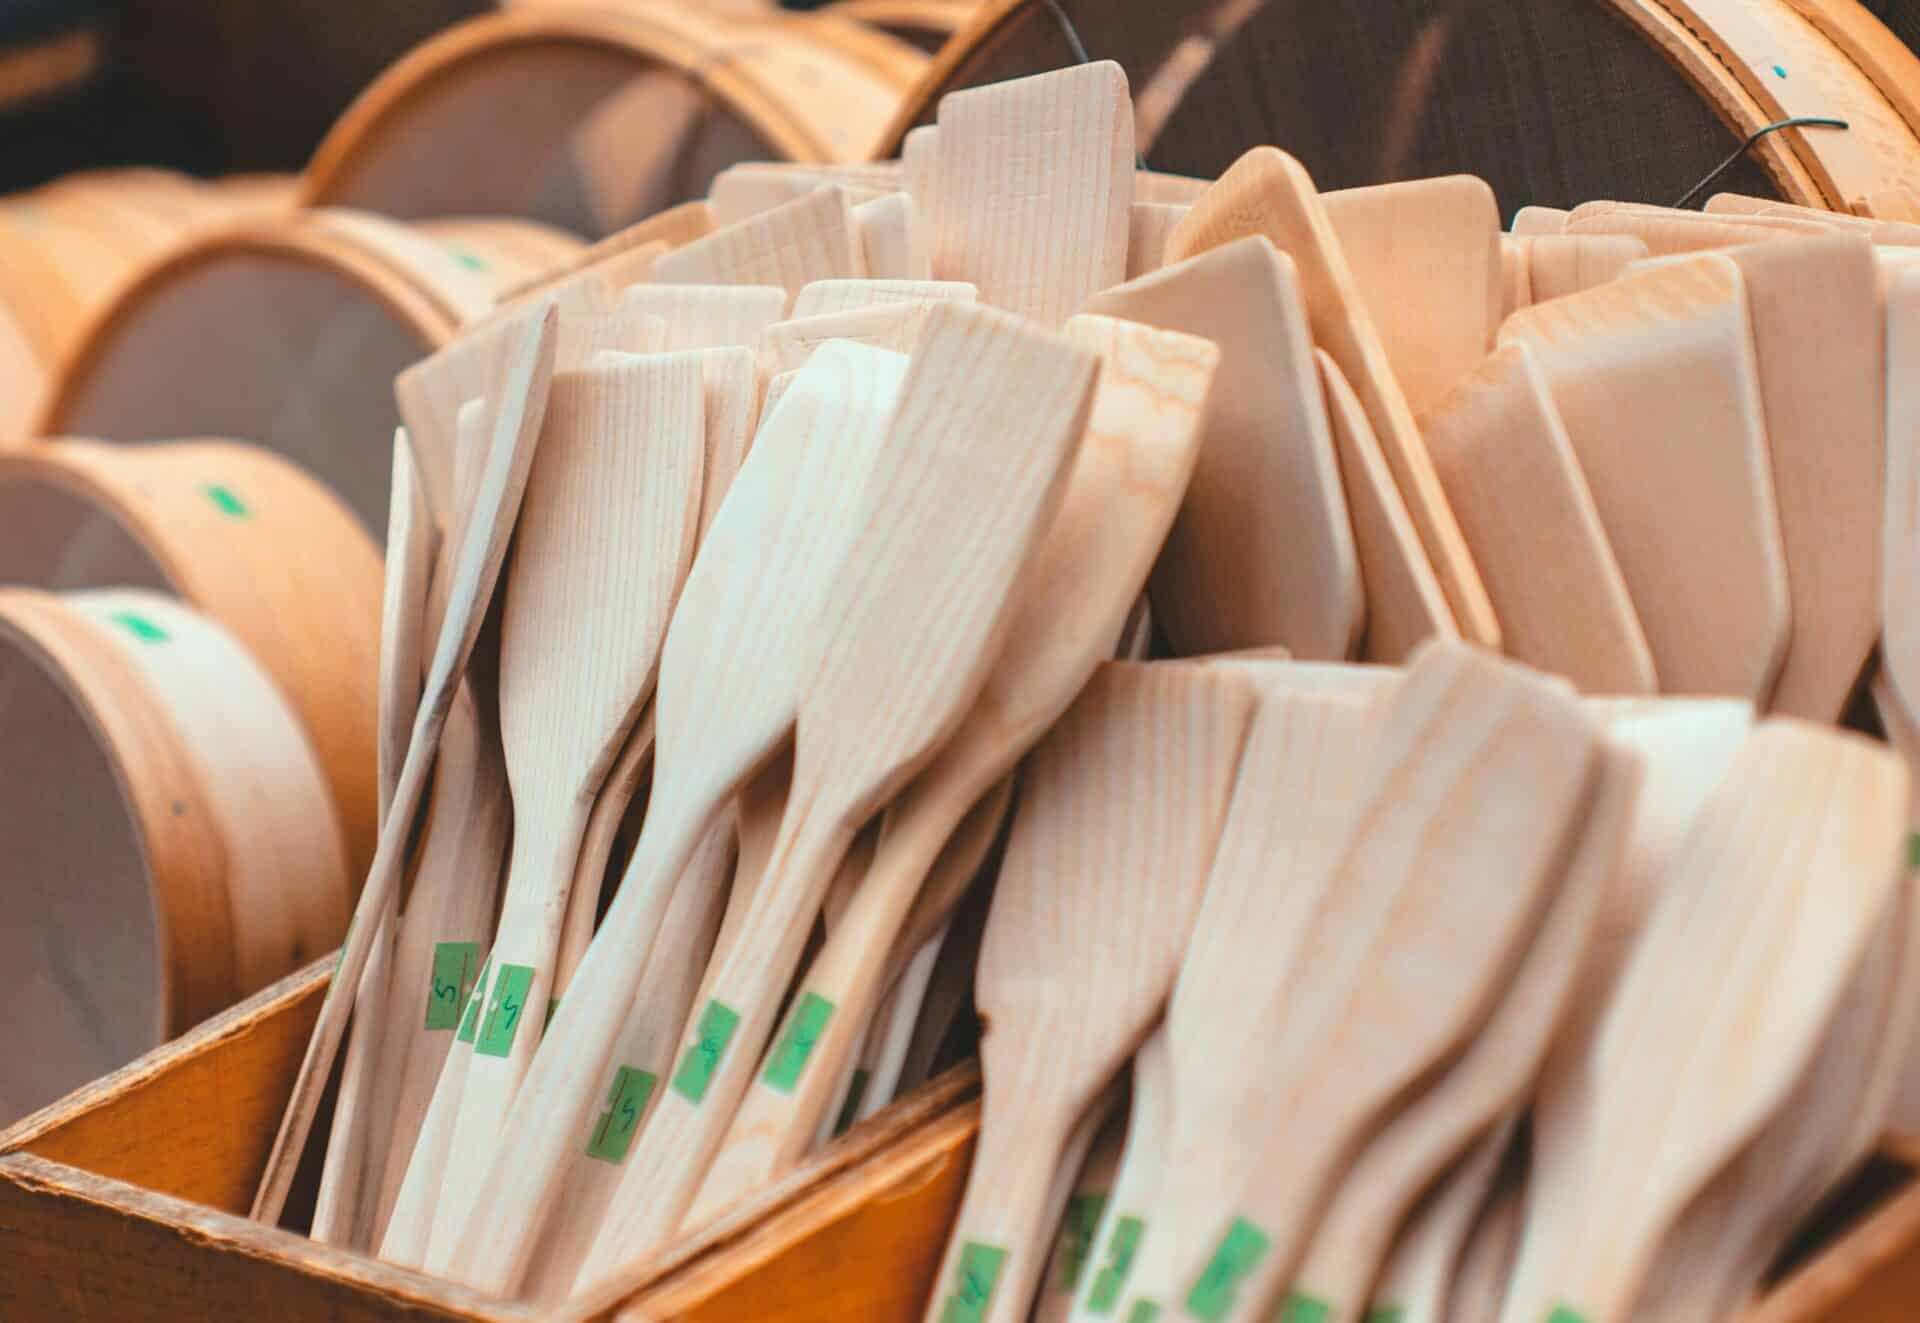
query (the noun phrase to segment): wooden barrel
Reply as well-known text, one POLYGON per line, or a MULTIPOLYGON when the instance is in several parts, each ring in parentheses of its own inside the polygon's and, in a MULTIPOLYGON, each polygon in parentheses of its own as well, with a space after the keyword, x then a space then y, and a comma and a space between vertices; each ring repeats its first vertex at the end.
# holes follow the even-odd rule
POLYGON ((888 34, 930 54, 938 51, 970 18, 976 6, 972 0, 840 0, 823 11, 829 15, 859 22, 888 34))
MULTIPOLYGON (((361 212, 325 211, 283 215, 206 234, 144 269, 96 314, 67 357, 31 425, 35 435, 70 435, 120 441, 202 436, 242 436, 290 459, 334 490, 376 538, 385 536, 393 431, 398 421, 390 383, 399 371, 446 343, 461 324, 489 311, 498 292, 520 283, 536 263, 532 256, 508 258, 499 222, 469 233, 456 222, 426 233, 361 212)), ((565 245, 550 230, 525 229, 525 244, 565 245)))
POLYGON ((221 626, 168 596, 132 588, 59 595, 12 587, 0 592, 0 831, 9 865, 0 893, 0 960, 8 972, 15 1011, 0 1023, 0 1125, 94 1079, 327 951, 343 934, 349 909, 347 870, 337 819, 311 748, 268 676, 221 626))
POLYGON ((317 150, 307 174, 307 199, 317 205, 345 205, 410 219, 464 215, 527 216, 597 238, 688 198, 703 196, 714 173, 743 159, 820 162, 864 159, 872 152, 895 109, 924 71, 925 57, 905 44, 846 20, 799 15, 726 16, 663 0, 620 0, 596 9, 540 4, 518 6, 450 28, 394 65, 356 101, 317 150))
MULTIPOLYGON (((1299 157, 1326 190, 1461 171, 1488 178, 1508 212, 1524 204, 1567 205, 1599 197, 1672 203, 1740 148, 1749 135, 1788 116, 1838 116, 1849 129, 1792 128, 1768 135, 1725 176, 1718 187, 1844 210, 1879 190, 1913 188, 1920 180, 1920 62, 1852 0, 1451 0, 1436 4, 1325 5, 1299 0, 1165 7, 1122 0, 1061 0, 1091 56, 1118 60, 1128 72, 1150 163, 1159 170, 1214 177, 1250 145, 1275 142, 1299 157)), ((933 119, 940 96, 955 89, 1059 66, 1074 58, 1058 23, 1043 0, 988 0, 935 61, 892 125, 882 150, 895 154, 907 129, 933 119)))
POLYGON ((374 542, 338 498, 299 467, 254 445, 214 440, 132 445, 53 440, 0 452, 0 582, 55 591, 133 585, 170 591, 229 630, 271 677, 312 742, 345 833, 352 876, 364 876, 376 838, 375 738, 382 565, 374 542))

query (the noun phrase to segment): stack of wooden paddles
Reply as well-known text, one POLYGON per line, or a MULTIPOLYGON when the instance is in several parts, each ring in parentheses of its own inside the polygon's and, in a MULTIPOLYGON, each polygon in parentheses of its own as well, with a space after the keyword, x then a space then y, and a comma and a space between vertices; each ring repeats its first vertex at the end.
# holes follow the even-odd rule
POLYGON ((1909 778, 1890 751, 1834 729, 1882 634, 1882 503, 1888 640, 1914 601, 1896 566, 1916 562, 1905 390, 1903 226, 1843 218, 1596 210, 1551 235, 1503 236, 1486 186, 1453 178, 1322 195, 1284 152, 1257 148, 1213 184, 1136 171, 1127 89, 1117 66, 1094 64, 951 95, 898 161, 850 168, 735 166, 710 196, 609 239, 402 376, 382 667, 382 840, 255 1211, 277 1219, 339 1048, 346 1047, 314 1234, 495 1292, 552 1301, 600 1283, 795 1167, 845 1110, 888 1095, 945 933, 975 878, 997 877, 977 960, 987 1102, 978 1158, 928 1319, 1086 1318, 1580 1320, 1723 1317, 1743 1302, 1790 1229, 1871 1145, 1895 1104, 1920 983, 1915 915, 1901 868, 1909 778), (643 798, 624 864, 619 826, 643 798))

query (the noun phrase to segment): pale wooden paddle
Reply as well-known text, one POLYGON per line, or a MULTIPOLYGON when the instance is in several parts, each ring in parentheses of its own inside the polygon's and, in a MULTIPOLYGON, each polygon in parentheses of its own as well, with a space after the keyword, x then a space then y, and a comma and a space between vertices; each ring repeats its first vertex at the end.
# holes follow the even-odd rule
POLYGON ((1472 1227, 1459 1257, 1448 1299, 1448 1320, 1496 1320, 1506 1297, 1517 1248, 1519 1228, 1523 1210, 1522 1193, 1514 1184, 1497 1178, 1493 1190, 1472 1227))
POLYGON ((594 798, 651 693, 672 605, 693 553, 702 489, 705 408, 699 361, 690 356, 640 356, 556 378, 538 458, 527 489, 501 623, 500 711, 503 741, 514 802, 514 841, 481 1018, 463 1088, 450 1165, 443 1180, 427 1266, 434 1269, 464 1223, 517 1088, 537 1047, 574 871, 594 798))
POLYGON ((1517 313, 1502 329, 1502 342, 1523 341, 1534 349, 1626 581, 1663 687, 1671 692, 1728 694, 1764 701, 1780 668, 1790 632, 1789 595, 1757 368, 1740 269, 1724 256, 1708 254, 1633 275, 1517 313))
POLYGON ((903 356, 841 344, 818 353, 763 425, 688 575, 662 651, 655 705, 655 773, 647 817, 617 895, 544 1041, 507 1126, 516 1141, 481 1159, 493 1164, 464 1241, 503 1293, 519 1281, 560 1192, 560 1180, 575 1146, 585 1146, 621 1063, 611 1060, 657 931, 685 865, 715 817, 791 733, 806 672, 801 651, 804 636, 845 553, 847 526, 883 438, 907 364, 903 356))
POLYGON ((666 323, 669 349, 686 351, 734 346, 754 347, 766 326, 782 317, 788 296, 784 288, 771 285, 732 284, 728 285, 642 283, 630 286, 619 295, 621 311, 660 318, 666 323))
POLYGON ((714 231, 656 259, 647 274, 649 284, 739 284, 780 286, 790 298, 815 279, 865 277, 865 267, 846 189, 829 185, 801 198, 714 231))
POLYGON ((1497 620, 1431 465, 1404 394, 1396 382, 1379 335, 1369 317, 1331 223, 1306 171, 1291 157, 1272 147, 1260 147, 1246 153, 1201 197, 1167 242, 1166 261, 1171 264, 1248 235, 1263 235, 1294 261, 1315 341, 1332 356, 1355 389, 1378 438, 1464 637, 1484 647, 1497 648, 1501 642, 1497 620))
POLYGON ((1226 668, 1108 663, 1027 763, 1021 802, 994 898, 976 984, 976 999, 987 1026, 981 1045, 985 1087, 981 1132, 967 1189, 925 1317, 931 1321, 960 1315, 987 1323, 1025 1319, 1043 1262, 1044 1215, 1049 1185, 1075 1120, 1150 1030, 1175 975, 1228 800, 1254 700, 1252 682, 1226 668))
MULTIPOLYGON (((1374 1286, 1367 1318, 1402 1323, 1488 1323, 1496 1315, 1464 1313, 1453 1308, 1458 1283, 1481 1226, 1498 1208, 1497 1184, 1504 1156, 1510 1148, 1516 1119, 1508 1117, 1483 1134, 1428 1192, 1394 1234, 1394 1244, 1374 1286)), ((1496 1225, 1487 1234, 1498 1234, 1496 1225)))
MULTIPOLYGON (((1458 644, 1436 643, 1419 652, 1385 709, 1333 868, 1318 879, 1303 877, 1274 903, 1302 916, 1283 924, 1278 961, 1260 930, 1238 934, 1237 958, 1189 962, 1168 1018, 1176 1063, 1175 1137, 1153 1229, 1136 1264, 1124 1309, 1173 1301, 1208 1323, 1261 1317, 1290 1277, 1331 1186, 1389 1106, 1419 1079, 1458 1053, 1488 1009, 1500 977, 1562 880, 1559 864, 1588 804, 1600 761, 1600 737, 1562 687, 1458 644), (1251 1145, 1235 1117, 1261 1117, 1251 1145)), ((1254 790, 1245 816, 1266 817, 1274 795, 1254 790)), ((1223 868, 1242 855, 1222 850, 1223 868)))
POLYGON ((1546 235, 1525 240, 1531 302, 1544 302, 1576 293, 1620 277, 1633 262, 1649 257, 1645 242, 1630 236, 1598 235, 1546 235))
MULTIPOLYGON (((1117 1085, 1095 1103, 1081 1123, 1082 1130, 1092 1123, 1098 1127, 1084 1156, 1074 1167, 1077 1173, 1057 1223, 1053 1247, 1042 1272, 1031 1323, 1063 1323, 1070 1316, 1077 1290, 1090 1268, 1096 1233, 1113 1190, 1126 1139, 1129 1111, 1126 1092, 1117 1085), (1103 1106, 1111 1095, 1114 1105, 1103 1106)), ((1071 1140, 1066 1149, 1070 1158, 1076 1144, 1071 1140)))
POLYGON ((1565 864, 1565 879, 1533 938, 1522 952, 1493 1012, 1459 1058, 1436 1080, 1392 1116, 1343 1173, 1330 1206, 1322 1213, 1305 1260, 1292 1279, 1287 1307, 1304 1316, 1357 1323, 1366 1306, 1368 1290, 1389 1251, 1393 1232, 1419 1195, 1499 1117, 1514 1110, 1538 1072, 1554 1030, 1561 1021, 1604 900, 1622 860, 1643 773, 1639 756, 1616 748, 1606 754, 1594 803, 1565 864))
POLYGON ((1652 694, 1657 687, 1653 657, 1593 497, 1531 349, 1523 341, 1503 345, 1420 421, 1433 461, 1501 621, 1506 652, 1520 661, 1571 679, 1583 693, 1652 694))
MULTIPOLYGON (((458 412, 470 399, 496 400, 511 349, 520 338, 526 313, 541 302, 533 298, 516 315, 498 316, 467 330, 441 349, 397 375, 393 388, 398 411, 413 447, 427 506, 442 534, 438 562, 446 565, 458 550, 454 533, 459 516, 455 479, 455 459, 459 446, 458 412)), ((479 433, 483 438, 493 434, 490 423, 479 433)))
POLYGON ((1323 349, 1315 352, 1329 423, 1339 457, 1365 592, 1364 637, 1358 654, 1368 661, 1392 664, 1404 661, 1420 643, 1430 638, 1457 640, 1459 635, 1453 614, 1364 409, 1337 363, 1323 349))
POLYGON ((1885 273, 1887 379, 1886 408, 1886 503, 1883 518, 1881 561, 1882 587, 1882 652, 1884 672, 1892 680, 1887 692, 1898 699, 1907 725, 1913 725, 1920 710, 1920 461, 1920 451, 1913 439, 1920 434, 1920 374, 1911 369, 1920 359, 1920 265, 1885 273))
POLYGON ((1187 213, 1189 205, 1135 200, 1130 208, 1127 259, 1125 278, 1130 281, 1159 269, 1163 266, 1167 239, 1187 213))
POLYGON ((1513 235, 1527 237, 1563 234, 1571 213, 1563 209, 1539 206, 1527 206, 1519 209, 1515 214, 1510 230, 1513 235))
POLYGON ((265 1168, 252 1211, 254 1218, 275 1223, 280 1215, 350 1015, 352 996, 338 989, 357 989, 370 951, 392 911, 404 867, 407 844, 453 696, 480 633, 513 529, 545 413, 552 371, 557 314, 543 303, 516 319, 512 353, 495 391, 494 423, 477 501, 463 536, 451 581, 447 614, 437 638, 402 771, 334 978, 320 1013, 265 1168))
POLYGON ((1173 1088, 1171 1051, 1164 1024, 1151 1033, 1134 1057, 1124 1146, 1105 1207, 1095 1232, 1069 1317, 1075 1320, 1111 1318, 1123 1291, 1142 1236, 1146 1230, 1163 1169, 1171 1118, 1173 1088))
POLYGON ((1703 210, 1710 215, 1744 215, 1813 222, 1829 228, 1863 235, 1876 244, 1895 246, 1920 246, 1920 227, 1908 222, 1879 220, 1863 215, 1853 215, 1735 194, 1716 194, 1707 201, 1703 210))
POLYGON ((587 820, 575 866, 557 955, 551 997, 556 1000, 563 996, 592 939, 613 850, 634 798, 651 772, 655 731, 651 704, 635 724, 600 787, 587 820))
POLYGON ((889 954, 940 852, 970 809, 1066 708, 1101 659, 1109 656, 1185 491, 1200 443, 1199 423, 1219 355, 1204 341, 1101 317, 1081 316, 1068 322, 1069 338, 1100 353, 1105 364, 1088 428, 1061 508, 1020 584, 1015 616, 977 704, 940 754, 887 811, 875 866, 808 973, 795 1005, 824 1004, 837 1009, 813 1033, 813 1046, 792 1071, 759 1082, 744 1102, 716 1170, 712 1202, 746 1193, 797 1163, 832 1103, 834 1090, 879 992, 889 954))
POLYGON ((1096 295, 1087 302, 1088 310, 1201 336, 1220 346, 1220 368, 1208 409, 1198 465, 1151 586, 1157 619, 1178 653, 1190 655, 1279 644, 1305 660, 1340 660, 1350 655, 1364 615, 1361 576, 1335 452, 1315 376, 1312 343, 1294 265, 1262 237, 1250 237, 1096 295))
POLYGON ((1096 293, 1124 280, 1134 176, 1134 126, 1126 75, 1113 61, 1099 61, 947 94, 939 102, 933 185, 939 204, 930 214, 932 272, 937 278, 971 281, 985 302, 1059 327, 1096 293))
POLYGON ((1530 240, 1503 235, 1500 240, 1502 296, 1500 317, 1502 321, 1513 312, 1534 302, 1531 275, 1530 240))
POLYGON ((931 254, 921 228, 916 225, 912 200, 905 191, 893 191, 856 204, 852 210, 853 221, 860 240, 863 266, 872 277, 901 279, 926 279, 931 277, 931 254))
POLYGON ((1908 776, 1900 760, 1860 739, 1775 718, 1751 735, 1692 830, 1587 1052, 1544 1079, 1534 1119, 1532 1198, 1513 1292, 1503 1316, 1510 1323, 1532 1323, 1559 1307, 1593 1323, 1625 1319, 1664 1231, 1719 1167, 1763 1126, 1800 1076, 1876 922, 1886 913, 1899 875, 1908 776))
POLYGON ((901 183, 913 204, 913 244, 928 255, 928 276, 937 279, 952 278, 942 270, 936 240, 938 211, 937 182, 939 164, 938 131, 936 125, 923 125, 908 132, 902 140, 901 163, 901 183))
POLYGON ((892 279, 871 278, 860 280, 824 280, 813 282, 800 291, 792 310, 792 318, 804 318, 898 304, 928 305, 940 302, 974 303, 978 300, 978 289, 969 282, 922 279, 892 279))
POLYGON ((420 695, 427 592, 439 541, 414 449, 404 426, 395 430, 390 511, 386 545, 386 577, 382 602, 380 669, 378 686, 379 740, 376 749, 379 814, 384 822, 397 784, 420 695))
POLYGON ((858 829, 933 756, 979 695, 1017 612, 1015 586, 1060 505, 1088 417, 1100 359, 1060 337, 985 306, 948 303, 931 308, 881 458, 865 490, 843 567, 807 640, 815 662, 797 721, 793 787, 775 855, 733 949, 719 963, 672 1082, 639 1144, 578 1285, 589 1287, 634 1255, 671 1235, 684 1215, 754 1072, 827 886, 858 829))
POLYGON ((1455 175, 1333 191, 1320 198, 1394 375, 1416 417, 1443 398, 1477 367, 1492 345, 1502 314, 1499 207, 1488 183, 1472 175, 1455 175))
POLYGON ((910 352, 919 339, 930 304, 895 302, 844 311, 783 320, 768 327, 761 340, 761 357, 769 373, 784 373, 802 367, 813 352, 830 340, 845 340, 899 352, 910 352))

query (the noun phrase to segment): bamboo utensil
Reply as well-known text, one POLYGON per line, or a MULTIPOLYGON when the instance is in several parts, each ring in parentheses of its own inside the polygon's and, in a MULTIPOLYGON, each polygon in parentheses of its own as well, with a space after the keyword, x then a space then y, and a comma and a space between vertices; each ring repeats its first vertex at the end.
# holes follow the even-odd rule
POLYGON ((1379 440, 1464 638, 1483 647, 1499 647, 1498 623, 1433 470, 1404 395, 1395 380, 1378 333, 1371 322, 1332 225, 1308 175, 1297 161, 1276 149, 1264 147, 1245 153, 1198 201, 1167 242, 1166 261, 1172 264, 1247 235, 1263 235, 1294 262, 1314 340, 1332 356, 1355 390, 1379 440))
POLYGON ((865 277, 866 272, 846 190, 834 185, 729 226, 721 227, 656 259, 648 274, 649 282, 667 284, 735 284, 780 286, 791 297, 816 279, 865 277))
POLYGON ((922 880, 969 810, 1068 706, 1100 659, 1108 657, 1192 473, 1218 351, 1200 339, 1085 314, 1068 322, 1068 338, 1100 353, 1104 366, 1088 426, 1061 508, 1023 576, 1013 619, 978 702, 944 748, 887 812, 875 865, 804 982, 796 1003, 837 1007, 824 1026, 813 1026, 813 1047, 789 1082, 784 1072, 749 1091, 711 1176, 735 1196, 784 1171, 799 1159, 832 1098, 832 1090, 877 994, 888 951, 921 910, 922 880))
POLYGON ((391 508, 386 545, 386 571, 381 614, 380 670, 378 680, 376 765, 379 822, 383 823, 391 804, 420 695, 426 602, 439 539, 426 498, 412 444, 403 426, 395 431, 391 508))
POLYGON ((662 318, 667 323, 669 349, 685 351, 733 346, 755 346, 766 327, 781 318, 788 296, 785 289, 772 285, 730 284, 707 285, 640 283, 629 285, 620 295, 620 307, 627 312, 662 318))
POLYGON ((926 1316, 931 1321, 962 1312, 985 1323, 1025 1317, 1043 1264, 1042 1234, 1048 1185, 1075 1120, 1146 1035, 1173 981, 1232 787, 1254 701, 1252 682, 1227 669, 1110 663, 1102 668, 1032 758, 983 944, 976 996, 988 1026, 982 1045, 986 1093, 979 1149, 926 1316))

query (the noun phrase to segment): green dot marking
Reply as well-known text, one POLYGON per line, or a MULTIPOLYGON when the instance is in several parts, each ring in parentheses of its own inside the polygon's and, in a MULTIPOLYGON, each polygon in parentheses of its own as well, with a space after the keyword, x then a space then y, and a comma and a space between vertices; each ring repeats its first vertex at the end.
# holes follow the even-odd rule
POLYGON ((1785 80, 1788 76, 1787 71, 1783 65, 1775 64, 1772 68, 1772 72, 1780 79, 1785 80))
POLYGON ((476 272, 484 272, 488 270, 488 263, 469 250, 456 245, 449 244, 444 246, 459 265, 476 272))
POLYGON ((835 1123, 834 1134, 836 1138, 850 1129, 856 1120, 871 1078, 869 1070, 857 1068, 853 1073, 844 1103, 835 1123))
POLYGON ((1128 1314, 1127 1323, 1158 1323, 1162 1310, 1160 1303, 1150 1299, 1141 1299, 1134 1304, 1128 1314))
POLYGON ((216 483, 210 483, 203 486, 202 490, 212 504, 223 513, 233 518, 248 518, 251 513, 250 509, 232 489, 224 485, 216 483))
POLYGON ((813 1050, 836 1009, 833 1002, 808 990, 796 1003, 786 1027, 769 1058, 763 1077, 764 1083, 780 1092, 790 1094, 797 1085, 813 1050))
POLYGON ((1332 1315, 1331 1307, 1325 1302, 1315 1297, 1296 1291, 1287 1296, 1275 1318, 1275 1323, 1323 1323, 1332 1315))
POLYGON ((112 615, 111 620, 143 642, 156 644, 170 641, 170 633, 144 616, 130 611, 122 611, 112 615))
POLYGON ((956 1270, 952 1293, 948 1296, 940 1316, 940 1323, 982 1323, 1007 1255, 1005 1248, 969 1241, 963 1245, 956 1270))
POLYGON ((478 1054, 496 1057, 506 1057, 510 1055, 518 1030, 523 1020, 529 992, 535 976, 534 968, 504 963, 495 983, 487 1016, 482 1026, 476 1048, 478 1054))
POLYGON ((695 1104, 703 1101, 711 1081, 739 1024, 739 1013, 717 1000, 709 1000, 696 1029, 695 1040, 685 1049, 670 1088, 695 1104))
POLYGON ((1207 1323, 1217 1323, 1226 1316, 1232 1307, 1239 1285, 1258 1265, 1271 1246, 1268 1236, 1245 1218, 1236 1218, 1226 1232, 1205 1269, 1190 1291, 1186 1301, 1187 1312, 1207 1323))
POLYGON ((1143 1239, 1146 1224, 1142 1218, 1128 1215, 1117 1219, 1106 1249, 1106 1261, 1095 1280, 1089 1294, 1088 1305, 1091 1312, 1099 1316, 1109 1316, 1117 1305, 1143 1239))
POLYGON ((429 997, 426 1010, 425 1029, 431 1031, 450 1030, 459 1028, 462 1006, 472 992, 479 962, 479 944, 472 942, 437 943, 433 954, 429 997))
POLYGON ((587 1147, 588 1156, 617 1165, 624 1161, 657 1082, 657 1075, 633 1067, 621 1066, 617 1071, 609 1096, 607 1109, 597 1121, 587 1147))
POLYGON ((1099 1224, 1109 1197, 1107 1192, 1074 1194, 1070 1201, 1060 1234, 1059 1255, 1060 1270, 1057 1285, 1059 1291, 1070 1294, 1076 1290, 1087 1262, 1091 1255, 1099 1224))
POLYGON ((482 966, 456 1036, 457 1041, 472 1044, 476 1041, 482 1001, 490 970, 491 962, 490 957, 482 966))

